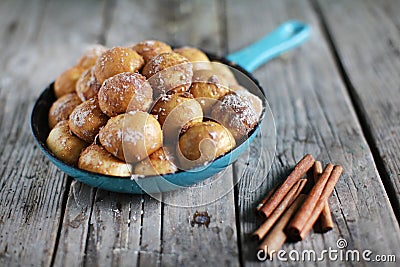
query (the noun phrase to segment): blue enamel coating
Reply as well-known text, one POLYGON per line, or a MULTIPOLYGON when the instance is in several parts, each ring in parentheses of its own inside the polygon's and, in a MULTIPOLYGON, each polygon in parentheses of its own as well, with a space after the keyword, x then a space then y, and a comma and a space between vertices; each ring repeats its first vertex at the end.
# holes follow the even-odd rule
POLYGON ((251 45, 229 55, 225 58, 239 65, 243 68, 250 72, 252 72, 267 61, 289 50, 298 46, 308 39, 310 32, 310 27, 302 22, 294 21, 287 21, 281 25, 271 33, 251 45))
MULTIPOLYGON (((63 172, 79 181, 94 187, 116 192, 136 194, 149 193, 157 193, 175 190, 193 185, 210 177, 223 170, 238 159, 250 145, 260 130, 260 124, 253 130, 247 140, 242 143, 228 153, 211 162, 206 168, 201 167, 187 171, 181 171, 174 173, 161 176, 148 176, 140 178, 132 179, 128 177, 118 177, 89 172, 67 164, 56 158, 52 152, 47 148, 46 143, 47 136, 50 131, 48 124, 47 115, 51 105, 56 99, 54 93, 53 83, 49 87, 44 90, 36 102, 33 109, 31 119, 31 125, 32 131, 39 148, 53 164, 54 164, 63 172)), ((255 84, 257 88, 261 89, 259 82, 243 69, 236 67, 248 76, 255 84)), ((219 61, 229 64, 225 59, 219 57, 219 61)), ((211 59, 217 59, 216 57, 211 59)))
MULTIPOLYGON (((221 171, 238 159, 250 145, 260 130, 260 122, 256 127, 246 141, 241 144, 225 155, 218 158, 212 162, 205 168, 200 170, 180 171, 176 173, 159 176, 147 176, 142 178, 132 179, 99 174, 82 170, 61 161, 54 156, 46 146, 46 139, 50 130, 48 126, 47 115, 51 105, 56 99, 54 93, 53 84, 47 87, 36 102, 32 112, 31 121, 31 126, 33 134, 38 145, 42 152, 62 171, 80 181, 91 186, 107 190, 116 192, 136 194, 166 192, 193 185, 210 177, 221 171)), ((260 90, 265 94, 257 80, 248 72, 253 70, 268 60, 281 53, 302 43, 309 36, 309 27, 299 22, 290 21, 284 24, 271 34, 254 44, 248 47, 228 56, 228 60, 209 54, 210 59, 219 61, 225 64, 230 65, 245 74, 256 86, 260 90), (231 61, 232 61, 239 65, 232 64, 231 61)))
POLYGON ((194 168, 191 172, 179 172, 162 176, 151 176, 135 179, 115 177, 94 173, 88 172, 66 164, 59 160, 39 143, 39 147, 51 162, 57 166, 61 171, 83 183, 87 184, 91 186, 111 191, 123 193, 138 194, 146 193, 150 194, 171 191, 190 186, 206 179, 221 171, 238 159, 248 147, 259 131, 258 127, 255 132, 245 142, 229 153, 213 161, 206 169, 196 172, 194 168))

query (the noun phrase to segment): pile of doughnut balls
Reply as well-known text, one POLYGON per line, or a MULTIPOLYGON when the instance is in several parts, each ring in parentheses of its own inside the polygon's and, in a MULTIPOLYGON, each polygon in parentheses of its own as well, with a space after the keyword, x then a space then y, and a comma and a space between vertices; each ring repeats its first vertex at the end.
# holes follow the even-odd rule
POLYGON ((88 48, 75 65, 62 73, 54 82, 54 92, 57 99, 51 106, 48 116, 50 131, 46 143, 48 147, 57 158, 70 165, 92 172, 114 176, 126 177, 136 174, 141 176, 166 174, 194 167, 209 162, 231 150, 246 139, 248 134, 259 121, 263 107, 261 99, 239 85, 230 69, 225 65, 211 62, 205 53, 193 47, 184 47, 173 49, 162 41, 146 40, 130 46, 107 48, 100 45, 94 45, 88 48))

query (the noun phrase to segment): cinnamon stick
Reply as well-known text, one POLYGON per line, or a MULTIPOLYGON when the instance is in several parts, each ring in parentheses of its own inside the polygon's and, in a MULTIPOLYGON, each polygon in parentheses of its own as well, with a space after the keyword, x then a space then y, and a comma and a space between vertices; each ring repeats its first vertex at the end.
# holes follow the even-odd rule
POLYGON ((277 189, 277 185, 276 187, 272 188, 267 194, 261 201, 257 206, 256 209, 257 212, 260 211, 260 210, 264 205, 270 198, 276 190, 277 189))
MULTIPOLYGON (((315 197, 309 195, 302 206, 297 213, 293 219, 289 224, 286 231, 292 240, 303 240, 310 230, 317 219, 330 195, 331 195, 338 180, 343 170, 342 166, 336 165, 331 172, 329 176, 328 180, 325 184, 322 193, 318 197, 316 202, 312 206, 311 203, 315 201, 315 197)), ((324 177, 325 171, 328 167, 327 165, 321 177, 317 183, 314 187, 312 191, 320 186, 324 177)))
MULTIPOLYGON (((333 169, 334 165, 329 163, 325 168, 319 180, 315 184, 311 190, 304 203, 294 218, 289 225, 287 232, 288 231, 289 236, 294 237, 300 237, 300 232, 303 227, 307 221, 314 209, 321 195, 330 176, 333 169)), ((298 241, 298 238, 294 239, 298 241)))
POLYGON ((284 182, 274 193, 268 200, 264 205, 264 209, 263 214, 267 217, 269 217, 273 211, 279 205, 282 200, 287 194, 291 188, 299 179, 303 177, 306 173, 313 165, 315 160, 310 154, 307 154, 298 162, 292 171, 284 182))
MULTIPOLYGON (((328 201, 327 201, 324 206, 320 215, 319 214, 319 218, 321 225, 321 231, 324 233, 329 231, 333 229, 334 225, 329 205, 328 201)), ((315 161, 313 169, 314 180, 315 184, 318 180, 323 171, 322 169, 322 165, 320 161, 315 161)))
POLYGON ((259 247, 259 249, 264 251, 270 259, 272 258, 272 254, 275 250, 275 254, 282 246, 287 238, 286 234, 285 234, 284 230, 287 224, 293 215, 299 208, 304 201, 307 196, 301 193, 294 201, 290 207, 286 211, 275 225, 271 231, 266 237, 262 243, 259 247))
MULTIPOLYGON (((276 222, 286 210, 294 201, 298 196, 301 192, 305 185, 307 181, 307 179, 300 179, 289 191, 282 201, 279 205, 267 219, 253 234, 253 236, 259 240, 261 240, 268 232, 273 226, 276 222)), ((263 209, 261 209, 260 212, 263 212, 263 209)))

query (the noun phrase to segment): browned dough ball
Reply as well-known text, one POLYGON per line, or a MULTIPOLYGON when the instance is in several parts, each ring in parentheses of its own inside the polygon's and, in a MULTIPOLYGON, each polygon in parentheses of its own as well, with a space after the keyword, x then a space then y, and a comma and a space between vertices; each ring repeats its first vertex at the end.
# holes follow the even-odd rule
POLYGON ((212 108, 212 112, 211 115, 212 119, 217 121, 226 127, 230 131, 237 141, 239 141, 247 138, 248 133, 253 129, 258 122, 259 118, 255 110, 252 106, 248 99, 246 99, 239 95, 235 93, 230 93, 221 98, 212 108))
POLYGON ((198 49, 193 47, 185 46, 186 47, 182 47, 174 49, 174 52, 179 54, 185 57, 191 62, 193 63, 193 70, 208 69, 213 69, 210 65, 210 61, 208 57, 205 53, 198 49))
POLYGON ((173 164, 174 160, 172 155, 166 147, 161 147, 147 158, 139 162, 134 168, 134 174, 145 175, 160 175, 164 174, 173 173, 178 170, 174 163, 173 164))
POLYGON ((203 112, 205 115, 209 115, 211 113, 211 109, 217 100, 228 93, 229 93, 228 83, 222 78, 214 74, 214 72, 210 70, 203 70, 196 70, 193 75, 192 84, 190 88, 190 92, 202 106, 203 112))
POLYGON ((87 69, 81 76, 78 80, 76 84, 76 92, 79 98, 83 101, 85 101, 96 96, 97 96, 99 90, 101 86, 98 82, 94 75, 94 67, 87 69))
POLYGON ((258 118, 262 115, 263 109, 263 104, 262 99, 248 91, 247 89, 242 86, 238 85, 231 85, 230 88, 233 91, 237 94, 241 96, 249 102, 254 109, 256 113, 258 118))
POLYGON ((73 93, 75 92, 76 84, 81 75, 86 70, 78 66, 75 66, 70 68, 65 71, 55 80, 54 85, 54 92, 57 98, 69 93, 73 93))
POLYGON ((104 127, 99 131, 99 139, 104 148, 112 154, 120 159, 124 160, 129 163, 134 163, 142 160, 161 147, 163 139, 161 127, 157 120, 151 115, 147 113, 138 111, 128 113, 119 115, 110 119, 104 127))
POLYGON ((238 85, 238 83, 234 75, 233 71, 237 71, 234 68, 230 67, 229 66, 216 61, 213 61, 211 64, 213 72, 220 77, 227 81, 228 85, 238 85))
POLYGON ((129 48, 123 47, 114 47, 104 52, 98 59, 96 63, 94 72, 97 79, 100 84, 101 84, 107 79, 117 74, 125 72, 136 72, 140 70, 144 64, 144 60, 138 53, 133 50, 129 48))
POLYGON ((59 122, 64 120, 68 120, 69 117, 71 113, 75 108, 77 106, 81 103, 81 101, 77 95, 77 94, 73 93, 69 93, 69 94, 64 95, 56 100, 52 105, 49 111, 48 118, 49 123, 49 127, 52 128, 59 122))
POLYGON ((202 109, 200 105, 190 94, 186 92, 187 93, 178 93, 171 95, 167 95, 160 98, 154 106, 151 113, 156 116, 162 127, 165 142, 169 142, 176 143, 178 140, 180 132, 183 131, 192 125, 199 122, 203 121, 203 114, 202 109))
POLYGON ((85 142, 72 134, 68 125, 68 121, 65 120, 58 123, 50 132, 48 137, 46 141, 47 146, 54 155, 59 159, 68 164, 75 165, 77 164, 81 152, 87 145, 85 142))
POLYGON ((106 114, 111 117, 115 116, 119 114, 137 110, 142 111, 148 111, 153 101, 153 91, 150 85, 144 76, 138 73, 124 72, 126 73, 121 73, 107 79, 100 88, 98 95, 100 109, 106 114))
POLYGON ((78 167, 81 169, 97 173, 114 176, 127 177, 131 176, 131 165, 128 164, 112 155, 100 145, 92 144, 83 151, 80 156, 78 163, 78 167))
POLYGON ((69 126, 72 132, 77 136, 88 143, 92 143, 93 142, 101 127, 105 125, 109 119, 107 115, 102 112, 99 107, 97 98, 93 98, 84 102, 76 107, 71 114, 69 120, 69 126))
POLYGON ((235 140, 231 133, 224 127, 218 123, 210 121, 200 123, 196 124, 189 128, 179 139, 179 145, 177 149, 177 154, 180 162, 183 168, 189 168, 209 162, 233 149, 236 144, 235 140))
POLYGON ((101 45, 97 44, 96 45, 92 45, 88 47, 84 53, 78 61, 77 65, 82 67, 82 68, 86 69, 90 68, 94 66, 97 60, 107 49, 107 48, 101 45))
POLYGON ((153 57, 158 55, 162 53, 172 52, 172 48, 167 44, 163 42, 155 40, 147 40, 140 42, 133 46, 132 49, 142 56, 145 62, 146 63, 152 59, 153 57))
POLYGON ((166 94, 172 90, 175 92, 183 91, 187 91, 190 86, 193 74, 192 65, 188 59, 176 53, 170 52, 172 53, 163 53, 156 56, 151 59, 143 68, 142 73, 148 80, 152 88, 153 88, 155 97, 166 94))

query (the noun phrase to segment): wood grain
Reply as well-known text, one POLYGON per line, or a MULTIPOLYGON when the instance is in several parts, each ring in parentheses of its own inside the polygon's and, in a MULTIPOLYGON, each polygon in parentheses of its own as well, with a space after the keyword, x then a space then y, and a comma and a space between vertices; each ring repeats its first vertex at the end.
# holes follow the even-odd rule
MULTIPOLYGON (((239 266, 239 261, 235 212, 235 203, 233 189, 233 178, 232 169, 228 168, 220 178, 209 179, 191 188, 163 195, 164 201, 162 223, 162 247, 161 266, 191 266, 199 263, 212 266, 220 265, 227 266, 239 266), (209 227, 196 225, 192 226, 191 221, 196 211, 207 212, 212 217, 209 227)), ((225 49, 222 45, 223 36, 220 29, 225 27, 223 18, 219 14, 225 10, 219 10, 220 6, 216 0, 199 1, 171 1, 179 5, 175 8, 170 7, 176 18, 173 23, 177 27, 176 32, 172 37, 171 43, 179 45, 192 45, 218 54, 225 49), (181 15, 176 13, 180 8, 185 13, 181 15)))
POLYGON ((328 28, 331 32, 333 44, 337 50, 337 54, 340 58, 338 63, 345 69, 344 78, 348 84, 349 91, 358 113, 369 143, 374 152, 381 176, 391 199, 393 207, 398 219, 400 219, 400 160, 398 156, 400 152, 400 89, 399 85, 400 59, 400 39, 399 35, 400 25, 399 13, 400 9, 400 1, 389 1, 352 1, 344 6, 342 0, 335 3, 328 1, 318 1, 328 28), (335 19, 339 14, 344 18, 339 21, 335 19))
POLYGON ((0 58, 1 62, 0 81, 0 163, 0 266, 25 266, 29 265, 38 266, 48 266, 52 261, 67 182, 66 176, 48 162, 35 144, 29 126, 31 110, 37 94, 45 87, 43 81, 47 79, 47 73, 36 71, 40 59, 46 62, 52 59, 40 53, 42 47, 40 43, 35 42, 38 35, 42 30, 43 15, 46 8, 46 1, 2 1, 0 10, 1 34, 0 58))
POLYGON ((233 189, 232 169, 230 166, 223 174, 220 179, 225 182, 211 185, 209 179, 202 183, 202 189, 193 190, 189 189, 171 193, 164 198, 166 202, 178 203, 182 203, 180 206, 164 205, 163 214, 163 225, 162 240, 163 240, 161 264, 168 266, 188 266, 192 265, 196 262, 200 262, 211 266, 222 264, 225 266, 239 266, 237 235, 235 215, 235 209, 233 189), (209 226, 192 224, 193 216, 196 211, 201 212, 207 212, 211 218, 209 226), (199 203, 207 203, 209 204, 198 206, 199 203), (228 192, 223 194, 220 192, 228 192))
POLYGON ((74 180, 71 185, 69 194, 60 231, 60 234, 58 246, 53 248, 56 250, 54 265, 59 266, 82 266, 85 258, 87 237, 89 230, 89 224, 93 202, 93 198, 94 190, 90 187, 74 180))
MULTIPOLYGON (((36 42, 40 44, 43 50, 42 56, 52 58, 48 60, 49 64, 42 66, 36 71, 46 73, 47 83, 55 79, 60 72, 75 64, 75 63, 87 46, 100 41, 103 30, 104 19, 103 16, 104 11, 107 7, 106 2, 86 1, 85 2, 73 1, 68 2, 53 0, 46 4, 46 11, 43 15, 43 28, 37 38, 36 42)), ((78 266, 85 264, 87 249, 88 251, 87 237, 91 229, 90 221, 95 200, 94 198, 96 190, 77 181, 73 181, 71 185, 65 193, 67 197, 65 208, 59 231, 59 242, 52 248, 55 250, 54 265, 61 266, 78 266)))
MULTIPOLYGON (((64 243, 67 248, 63 250, 62 245, 58 250, 61 254, 60 259, 56 258, 55 264, 72 262, 90 266, 95 265, 129 266, 142 264, 146 266, 155 265, 159 257, 157 253, 160 249, 160 238, 161 204, 147 197, 137 196, 130 196, 123 194, 113 193, 92 188, 84 194, 73 194, 76 186, 83 186, 78 182, 71 187, 61 232, 61 240, 67 237, 64 243), (77 237, 70 234, 71 228, 69 221, 70 217, 74 218, 75 214, 80 214, 81 207, 75 207, 75 201, 91 203, 85 209, 85 215, 79 228, 73 230, 87 233, 77 237)), ((153 38, 161 40, 165 39, 164 32, 151 29, 151 18, 156 18, 159 11, 156 7, 156 3, 145 1, 134 2, 130 1, 107 1, 103 4, 92 4, 93 7, 102 8, 93 17, 98 20, 99 28, 90 34, 98 39, 92 42, 102 42, 109 47, 117 45, 131 44, 137 41, 149 38, 146 33, 153 33, 153 38), (137 23, 148 23, 135 27, 128 27, 137 23)), ((75 10, 80 6, 74 5, 75 10)))
MULTIPOLYGON (((305 153, 311 153, 316 159, 343 165, 345 172, 338 184, 330 202, 337 228, 324 235, 313 233, 304 242, 284 245, 285 250, 295 249, 299 250, 312 249, 319 251, 329 247, 336 248, 336 240, 340 237, 347 239, 350 248, 364 249, 368 248, 376 253, 388 253, 397 254, 395 247, 400 245, 399 228, 374 163, 373 158, 365 139, 340 74, 335 65, 335 61, 323 34, 316 15, 311 5, 306 1, 259 1, 253 5, 247 5, 239 1, 228 1, 228 43, 233 44, 230 49, 237 49, 267 32, 289 18, 296 18, 311 24, 312 36, 308 42, 282 60, 274 60, 254 73, 265 87, 274 115, 277 128, 277 153, 272 169, 265 181, 257 191, 249 194, 247 188, 250 183, 254 183, 254 175, 251 180, 245 170, 252 167, 257 160, 250 160, 247 165, 240 162, 234 165, 238 176, 244 175, 239 184, 238 191, 239 198, 240 238, 244 265, 257 264, 255 244, 247 237, 260 224, 253 212, 254 207, 268 190, 279 180, 284 179, 286 173, 305 153), (258 24, 264 25, 264 29, 252 27, 256 21, 252 18, 257 18, 258 24)), ((271 265, 278 266, 281 262, 275 261, 271 265)), ((260 150, 255 143, 254 150, 260 150)))
MULTIPOLYGON (((252 213, 255 206, 267 191, 287 176, 294 164, 306 153, 311 153, 316 159, 343 165, 345 170, 330 201, 336 229, 324 235, 312 233, 304 242, 284 245, 284 249, 335 249, 338 237, 346 238, 350 249, 369 249, 375 254, 398 254, 397 249, 400 245, 400 231, 375 165, 369 144, 375 149, 377 164, 391 196, 399 196, 398 92, 399 3, 386 0, 379 4, 373 1, 321 1, 259 0, 248 2, 236 0, 151 1, 109 0, 66 1, 58 0, 0 0, 0 196, 0 266, 83 266, 102 265, 123 266, 258 265, 255 254, 257 244, 248 237, 261 221, 252 213), (68 178, 46 159, 35 144, 29 128, 30 111, 37 96, 59 73, 75 63, 88 44, 103 43, 109 46, 132 43, 145 39, 158 39, 176 45, 193 45, 220 54, 227 50, 234 51, 256 40, 289 18, 301 19, 311 24, 313 31, 311 41, 280 59, 274 60, 254 73, 265 87, 277 126, 277 139, 273 138, 273 117, 268 117, 263 128, 264 135, 257 138, 248 152, 223 174, 225 183, 196 192, 191 188, 163 196, 167 203, 181 203, 187 208, 163 204, 153 197, 118 194, 92 188, 68 178), (208 212, 211 216, 210 227, 190 225, 195 210, 208 212), (220 199, 214 193, 223 188, 227 191, 220 199), (329 46, 325 30, 332 38, 333 46, 329 46), (228 191, 237 181, 240 185, 233 191, 228 191), (327 28, 323 29, 320 19, 326 20, 327 28), (278 151, 272 164, 276 143, 278 151), (208 204, 196 206, 200 201, 208 204)), ((270 266, 283 265, 278 261, 273 261, 270 266)))
MULTIPOLYGON (((223 208, 212 203, 210 211, 218 222, 213 225, 213 229, 191 228, 187 213, 195 213, 190 209, 185 209, 170 207, 163 207, 159 201, 148 196, 141 198, 134 197, 128 198, 124 195, 108 193, 102 190, 95 190, 95 200, 86 213, 85 219, 88 226, 86 239, 84 236, 66 241, 65 244, 75 243, 76 247, 71 247, 71 252, 77 250, 78 244, 87 244, 84 253, 79 253, 80 261, 87 265, 105 264, 122 266, 131 265, 154 266, 159 264, 168 265, 175 263, 187 263, 200 252, 205 256, 213 252, 208 262, 217 262, 221 260, 214 251, 220 251, 226 244, 214 241, 212 246, 199 250, 198 244, 208 239, 224 239, 228 238, 231 243, 226 245, 236 255, 231 259, 232 254, 227 254, 225 261, 232 261, 237 263, 237 244, 235 236, 234 202, 232 193, 226 204, 229 208, 227 213, 217 212, 223 208), (187 234, 187 241, 179 244, 171 234, 178 230, 180 239, 187 234), (113 210, 117 211, 124 219, 116 219, 113 210), (166 220, 164 212, 171 213, 166 220), (220 237, 219 231, 226 233, 220 237), (218 228, 219 223, 224 227, 218 228), (170 245, 174 249, 169 250, 170 245)), ((176 14, 171 17, 171 13, 177 13, 185 3, 177 1, 167 6, 161 2, 140 1, 136 2, 126 1, 106 2, 107 11, 103 12, 103 27, 99 38, 104 40, 107 46, 122 44, 129 44, 146 39, 156 39, 179 45, 181 39, 192 45, 200 46, 199 42, 205 38, 209 38, 208 33, 195 36, 189 34, 189 29, 193 28, 194 22, 190 15, 201 6, 203 10, 210 5, 215 5, 214 1, 207 1, 206 5, 202 6, 199 1, 195 1, 189 6, 184 7, 188 13, 181 17, 176 14), (180 25, 176 35, 170 32, 175 29, 167 25, 180 25), (125 12, 130 9, 134 14, 125 12), (164 25, 161 27, 155 28, 155 25, 164 25)), ((69 233, 68 218, 79 212, 74 206, 74 200, 71 192, 67 204, 62 233, 69 233)), ((217 14, 214 8, 214 13, 205 13, 201 20, 206 22, 203 31, 216 31, 217 14), (214 27, 209 29, 207 25, 214 27)), ((190 197, 184 202, 190 205, 195 205, 199 200, 187 194, 175 193, 173 198, 179 202, 185 197, 190 197)), ((212 42, 206 42, 209 49, 214 48, 217 52, 219 39, 214 36, 212 42)), ((68 251, 63 257, 65 261, 77 255, 68 251)), ((84 194, 78 195, 74 198, 85 200, 89 197, 84 194)), ((200 196, 206 198, 213 197, 212 193, 200 196)), ((232 182, 231 171, 227 177, 232 182)))
POLYGON ((96 194, 95 202, 93 207, 90 224, 91 228, 89 232, 85 264, 89 266, 105 265, 110 266, 129 266, 136 265, 138 252, 137 251, 140 240, 140 236, 139 232, 141 223, 141 195, 136 195, 130 196, 109 192, 102 190, 98 190, 96 194))

